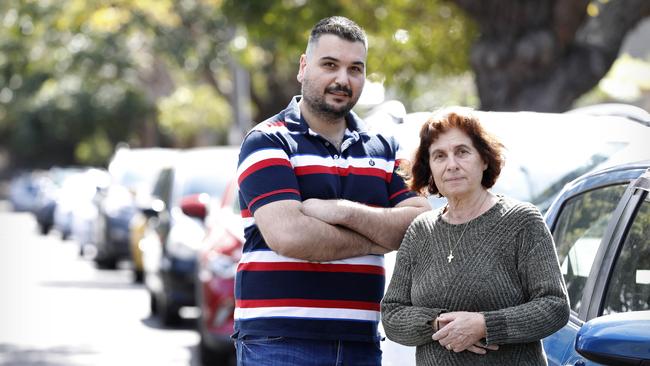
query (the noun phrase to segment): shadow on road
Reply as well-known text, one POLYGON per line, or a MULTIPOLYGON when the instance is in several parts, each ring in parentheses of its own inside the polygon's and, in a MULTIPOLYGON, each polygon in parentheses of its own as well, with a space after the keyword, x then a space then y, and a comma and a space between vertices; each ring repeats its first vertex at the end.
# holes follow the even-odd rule
POLYGON ((97 353, 89 348, 81 347, 63 347, 39 348, 22 347, 9 344, 0 344, 0 365, 7 366, 75 366, 80 364, 73 361, 72 358, 87 355, 94 355, 97 353))
POLYGON ((142 285, 140 285, 122 282, 114 282, 91 280, 93 281, 49 281, 41 282, 40 285, 45 287, 64 288, 94 289, 103 289, 112 290, 116 289, 125 290, 135 290, 142 291, 142 285))
POLYGON ((196 330, 196 318, 182 318, 179 323, 172 326, 166 326, 162 325, 160 321, 156 317, 150 316, 149 317, 141 319, 141 323, 153 329, 166 330, 170 330, 172 331, 177 330, 181 330, 185 331, 190 330, 196 330))

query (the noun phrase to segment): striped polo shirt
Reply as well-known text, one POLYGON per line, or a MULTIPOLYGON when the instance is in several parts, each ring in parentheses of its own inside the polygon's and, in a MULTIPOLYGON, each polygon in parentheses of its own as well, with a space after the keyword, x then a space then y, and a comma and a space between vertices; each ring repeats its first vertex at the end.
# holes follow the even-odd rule
POLYGON ((301 338, 376 341, 379 337, 377 328, 380 317, 380 303, 384 289, 383 256, 369 255, 328 262, 312 262, 281 256, 268 247, 254 221, 253 214, 260 206, 279 200, 344 199, 378 207, 392 207, 414 194, 406 188, 403 180, 396 172, 400 152, 395 138, 368 132, 363 126, 362 121, 352 112, 346 116, 347 125, 340 152, 324 138, 311 130, 301 115, 298 103, 301 97, 294 97, 287 108, 275 116, 257 125, 246 136, 241 147, 237 176, 240 189, 239 198, 245 223, 245 242, 236 277, 235 294, 235 331, 238 336, 253 335, 283 336, 301 338))

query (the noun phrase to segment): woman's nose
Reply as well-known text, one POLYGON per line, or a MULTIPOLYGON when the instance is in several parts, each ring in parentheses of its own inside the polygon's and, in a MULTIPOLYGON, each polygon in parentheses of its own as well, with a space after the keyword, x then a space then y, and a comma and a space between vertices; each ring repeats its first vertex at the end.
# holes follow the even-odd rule
POLYGON ((447 170, 454 170, 458 168, 457 162, 454 156, 452 155, 448 157, 447 162, 447 170))

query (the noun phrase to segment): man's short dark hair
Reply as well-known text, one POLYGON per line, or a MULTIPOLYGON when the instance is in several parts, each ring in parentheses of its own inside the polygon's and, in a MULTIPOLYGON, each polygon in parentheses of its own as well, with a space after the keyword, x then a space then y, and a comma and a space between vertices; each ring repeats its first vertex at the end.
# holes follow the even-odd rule
POLYGON ((322 35, 329 34, 335 35, 351 42, 361 42, 367 50, 367 40, 365 32, 360 26, 353 21, 345 17, 339 16, 333 16, 322 19, 312 28, 308 43, 307 50, 308 54, 310 49, 315 44, 322 35))

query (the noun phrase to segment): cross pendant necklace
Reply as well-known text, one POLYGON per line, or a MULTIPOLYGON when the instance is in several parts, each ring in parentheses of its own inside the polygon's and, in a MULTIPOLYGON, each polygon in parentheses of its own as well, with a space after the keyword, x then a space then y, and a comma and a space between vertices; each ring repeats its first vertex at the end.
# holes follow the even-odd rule
POLYGON ((451 233, 451 229, 448 229, 447 233, 448 239, 449 250, 449 254, 446 258, 450 264, 454 258, 453 254, 453 250, 459 245, 466 230, 470 221, 479 213, 485 202, 490 193, 486 192, 481 202, 481 203, 471 216, 469 216, 469 220, 465 223, 463 229, 459 238, 452 247, 451 233))
POLYGON ((451 232, 450 234, 451 228, 447 231, 449 243, 449 250, 450 248, 449 254, 447 257, 448 263, 451 263, 454 258, 455 258, 453 255, 453 251, 458 245, 462 239, 462 238, 469 223, 469 220, 468 222, 464 224, 464 227, 459 238, 453 247, 451 245, 451 232))

